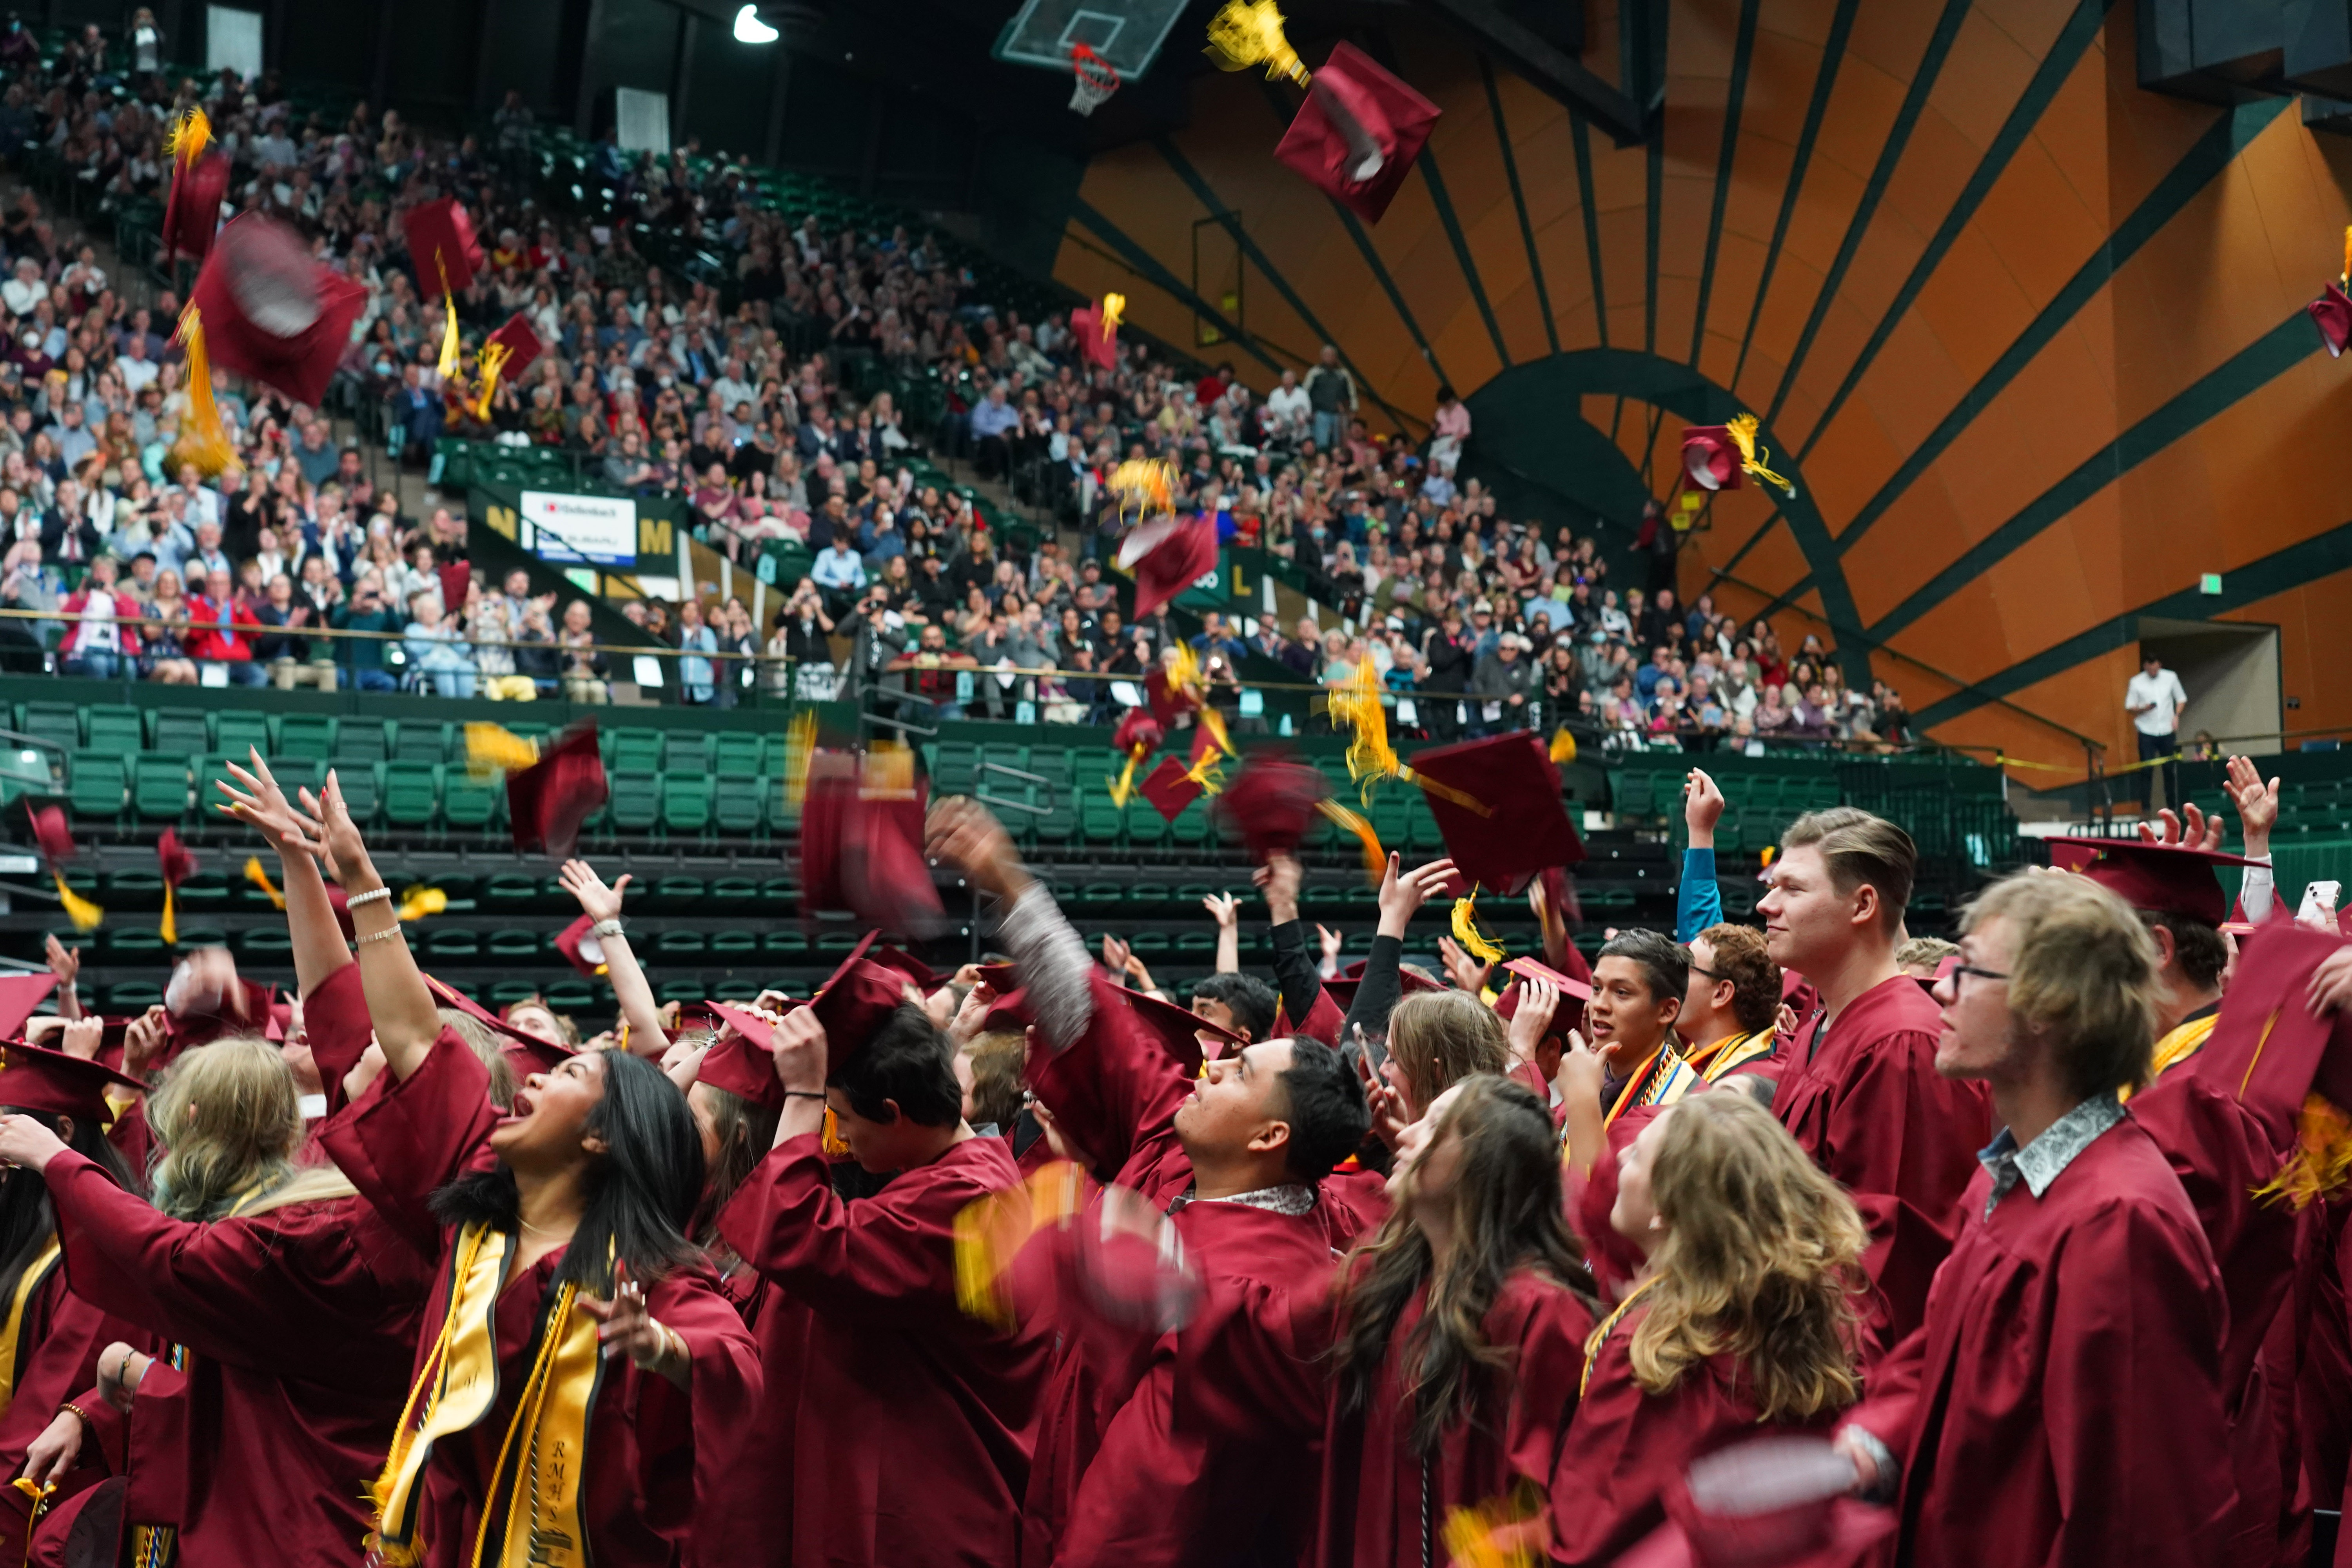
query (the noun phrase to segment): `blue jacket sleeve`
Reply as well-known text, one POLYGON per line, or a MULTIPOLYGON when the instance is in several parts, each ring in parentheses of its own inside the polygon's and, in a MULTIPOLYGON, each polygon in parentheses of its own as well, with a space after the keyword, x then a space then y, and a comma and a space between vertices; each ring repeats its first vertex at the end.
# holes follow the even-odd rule
POLYGON ((1723 911, 1720 892, 1717 883, 1715 852, 1712 847, 1691 847, 1685 850, 1682 877, 1679 888, 1676 940, 1686 944, 1699 932, 1722 921, 1723 911))

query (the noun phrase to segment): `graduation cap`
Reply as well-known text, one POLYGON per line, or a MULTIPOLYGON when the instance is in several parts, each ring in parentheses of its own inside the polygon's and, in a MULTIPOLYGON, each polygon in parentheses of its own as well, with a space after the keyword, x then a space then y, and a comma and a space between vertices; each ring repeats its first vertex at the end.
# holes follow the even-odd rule
MULTIPOLYGON (((2224 1005, 2206 1043, 2185 1070, 2236 1099, 2268 1130, 2274 1148, 2296 1142, 2302 1148, 2268 1190, 2287 1194, 2298 1206, 2343 1184, 2352 1150, 2352 1023, 2334 1012, 2314 1016, 2306 1003, 2307 988, 2314 970, 2346 945, 2337 934, 2284 923, 2266 927, 2244 940, 2224 1005), (2326 1101, 2325 1107, 2305 1104, 2312 1094, 2326 1101)), ((2176 1073, 2132 1101, 2137 1112, 2156 1101, 2176 1073)))
POLYGON ((901 973, 927 995, 940 989, 950 977, 940 974, 919 958, 899 946, 877 943, 870 952, 871 960, 901 973))
POLYGON ((1306 99, 1276 148, 1276 157, 1368 224, 1376 224, 1391 204, 1424 146, 1441 112, 1436 105, 1351 44, 1341 41, 1308 82, 1306 99))
POLYGON ((1591 999, 1592 987, 1533 959, 1522 957, 1507 960, 1502 967, 1513 976, 1495 1003, 1494 1012, 1507 1022, 1514 1019, 1526 994, 1525 981, 1537 977, 1550 982, 1561 994, 1539 1037, 1543 1039, 1563 1035, 1580 1025, 1584 1006, 1591 999))
POLYGON ((1188 589, 1194 583, 1218 567, 1218 536, 1214 519, 1204 513, 1186 518, 1151 518, 1130 529, 1121 542, 1116 564, 1133 575, 1135 584, 1134 618, 1142 620, 1188 589))
POLYGON ((484 263, 484 253, 463 205, 452 197, 410 206, 403 216, 403 230, 421 292, 428 296, 437 293, 446 297, 467 289, 484 263))
POLYGON ((2069 837, 2049 838, 2052 864, 2086 875, 2146 913, 2178 913, 2218 928, 2227 917, 2228 904, 2215 873, 2222 866, 2248 867, 2262 864, 2241 856, 2176 845, 2152 844, 2138 840, 2069 837))
POLYGON ((1109 792, 1114 804, 1123 808, 1131 792, 1136 771, 1164 742, 1167 733, 1161 722, 1146 708, 1133 708, 1123 716, 1114 734, 1114 747, 1125 759, 1119 778, 1109 782, 1109 792))
POLYGON ((1107 293, 1098 304, 1074 309, 1070 315, 1071 328, 1082 362, 1104 370, 1115 370, 1118 361, 1117 331, 1126 303, 1124 296, 1114 292, 1107 293))
POLYGON ((821 987, 808 1005, 826 1029, 828 1079, 890 1020, 898 1008, 908 1002, 908 979, 904 973, 867 956, 878 933, 869 931, 821 987))
POLYGON ((915 934, 930 929, 944 914, 923 848, 927 786, 914 776, 911 753, 900 748, 865 754, 820 752, 812 756, 801 825, 800 850, 802 899, 808 910, 849 910, 871 926, 915 934))
MULTIPOLYGON (((609 799, 609 788, 600 755, 595 724, 588 722, 576 726, 541 751, 530 765, 508 773, 506 782, 510 828, 518 852, 542 851, 552 859, 562 860, 573 854, 583 825, 609 799)), ((467 725, 469 748, 478 725, 467 725)))
MULTIPOLYGON (((1360 992, 1362 982, 1361 973, 1358 973, 1322 982, 1322 991, 1343 1014, 1351 1009, 1360 992)), ((1448 988, 1410 969, 1401 967, 1398 973, 1401 995, 1442 993, 1448 988)))
POLYGON ((782 1109, 785 1100, 773 1063, 773 1025, 782 1015, 770 1015, 743 1006, 713 1002, 710 1010, 730 1031, 705 1054, 698 1074, 698 1081, 738 1096, 765 1109, 782 1109))
POLYGON ((1139 791, 1150 804, 1168 821, 1172 822, 1195 800, 1204 793, 1204 788, 1183 762, 1172 757, 1163 759, 1139 786, 1139 791))
POLYGON ((555 945, 563 957, 582 974, 590 978, 601 977, 607 973, 608 967, 599 938, 591 933, 594 920, 583 914, 556 936, 555 945))
POLYGON ((1140 992, 1129 990, 1123 993, 1139 1023, 1182 1068, 1187 1077, 1198 1077, 1204 1058, 1225 1055, 1227 1048, 1245 1045, 1242 1037, 1185 1008, 1140 992), (1209 1051, 1199 1037, 1203 1034, 1211 1035, 1218 1049, 1209 1051))
POLYGON ((86 1120, 104 1127, 115 1115, 106 1100, 110 1088, 144 1092, 146 1084, 92 1060, 38 1047, 12 1042, 0 1046, 0 1104, 18 1110, 86 1120))
POLYGON ((51 994, 57 984, 55 973, 41 972, 0 976, 0 1038, 14 1037, 20 1034, 37 1008, 51 994))
POLYGON ((1422 782, 1448 853, 1462 876, 1481 888, 1512 895, 1520 892, 1545 869, 1580 862, 1586 854, 1562 803, 1560 781, 1541 737, 1527 731, 1423 751, 1412 756, 1410 772, 1422 782))
POLYGON ((1860 1560, 1867 1547, 1894 1531, 1901 1521, 1898 1510, 1861 1502, 1848 1496, 1855 1481, 1855 1466, 1825 1437, 1790 1435, 1751 1438, 1697 1459, 1665 1489, 1666 1522, 1618 1560, 1619 1568, 1771 1568, 1819 1558, 1842 1562, 1860 1560))
POLYGON ((188 382, 193 397, 196 386, 209 387, 209 363, 215 362, 303 404, 318 405, 350 342, 351 329, 366 302, 367 291, 357 280, 318 263, 303 238, 289 226, 256 213, 232 219, 218 234, 194 288, 181 330, 189 349, 188 382))
POLYGON ((2340 357, 2352 343, 2352 298, 2337 284, 2330 283, 2324 289, 2322 295, 2309 303, 2306 308, 2332 357, 2340 357))
POLYGON ((164 900, 160 924, 160 935, 166 943, 176 943, 175 893, 178 886, 197 871, 197 863, 193 854, 184 846, 174 829, 166 827, 157 842, 157 854, 161 877, 164 887, 164 900))
POLYGON ((1723 426, 1695 426, 1685 428, 1682 449, 1684 473, 1691 484, 1700 489, 1710 491, 1738 489, 1743 473, 1773 485, 1794 497, 1794 484, 1768 468, 1769 449, 1759 447, 1757 438, 1759 424, 1755 415, 1743 413, 1723 426))
POLYGON ((27 804, 28 816, 37 851, 48 864, 61 906, 77 931, 88 931, 100 924, 105 915, 102 909, 74 892, 66 880, 62 867, 79 854, 62 808, 56 805, 37 806, 27 804))
POLYGON ((212 151, 176 169, 171 185, 161 235, 162 246, 157 260, 167 265, 181 257, 201 263, 209 250, 220 222, 220 209, 231 178, 231 160, 223 153, 212 151))
POLYGON ((1328 783, 1318 770, 1296 761, 1279 749, 1255 752, 1219 797, 1219 812, 1241 832, 1252 860, 1262 864, 1275 855, 1295 853, 1318 812, 1318 805, 1328 795, 1328 783))
POLYGON ((452 1008, 476 1020, 506 1042, 502 1048, 519 1075, 550 1072, 564 1059, 577 1054, 574 1048, 558 1040, 551 1040, 520 1030, 456 988, 428 974, 424 977, 438 1005, 452 1008))
MULTIPOLYGON (((491 402, 501 381, 515 382, 543 351, 544 346, 524 314, 517 313, 485 340, 477 360, 478 393, 472 408, 476 417, 487 424, 491 416, 491 402)), ((454 309, 448 317, 452 326, 456 325, 454 309)))

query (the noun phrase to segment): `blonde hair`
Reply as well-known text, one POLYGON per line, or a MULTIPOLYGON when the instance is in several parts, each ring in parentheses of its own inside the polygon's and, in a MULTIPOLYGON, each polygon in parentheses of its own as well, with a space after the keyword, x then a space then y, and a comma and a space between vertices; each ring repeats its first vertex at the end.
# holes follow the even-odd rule
POLYGON ((1857 886, 1866 882, 1878 892, 1880 900, 1879 926, 1889 937, 1901 930, 1916 870, 1917 852, 1912 837, 1898 826, 1857 807, 1841 806, 1804 814, 1793 821, 1782 835, 1782 852, 1809 845, 1819 848, 1833 887, 1841 897, 1850 895, 1857 886))
POLYGON ((1697 1363, 1726 1352, 1740 1362, 1764 1421, 1810 1418, 1850 1405, 1860 1396, 1856 1296, 1867 1284, 1859 1263, 1869 1237, 1851 1197, 1817 1167, 1768 1110, 1747 1094, 1710 1093, 1681 1100, 1665 1117, 1651 1171, 1651 1186, 1665 1238, 1652 1255, 1646 1311, 1628 1346, 1633 1376, 1647 1394, 1664 1394, 1697 1363))
POLYGON ((1475 1074, 1507 1075, 1511 1065, 1507 1032, 1502 1020, 1474 994, 1451 989, 1441 993, 1413 993, 1398 1001, 1390 1016, 1388 1048, 1402 1074, 1411 1108, 1418 1116, 1453 1084, 1475 1074))
POLYGON ((2157 994, 2161 959, 2153 936, 2138 913, 2116 895, 2087 878, 2026 869, 1990 885, 1966 910, 1964 930, 1974 931, 1993 919, 2007 919, 2012 925, 2014 956, 2009 961, 2008 1002, 2016 1017, 2043 1033, 2070 1089, 2083 1098, 2147 1081, 2158 1015, 2157 994))
POLYGON ((458 1037, 483 1065, 489 1077, 488 1099, 501 1110, 509 1109, 520 1086, 516 1073, 496 1035, 478 1018, 457 1008, 443 1007, 436 1010, 444 1027, 458 1037))
POLYGON ((1025 1033, 1018 1030, 998 1030, 978 1034, 962 1048, 973 1074, 972 1099, 976 1121, 995 1122, 1001 1136, 1011 1139, 1023 1104, 1023 1074, 1025 1064, 1025 1033))
POLYGON ((276 1045, 257 1036, 230 1036, 183 1053, 172 1065, 146 1104, 149 1125, 163 1151, 152 1173, 154 1206, 176 1219, 213 1221, 235 1212, 247 1217, 293 1205, 353 1195, 357 1190, 332 1164, 298 1168, 295 1160, 306 1135, 295 1079, 276 1045))

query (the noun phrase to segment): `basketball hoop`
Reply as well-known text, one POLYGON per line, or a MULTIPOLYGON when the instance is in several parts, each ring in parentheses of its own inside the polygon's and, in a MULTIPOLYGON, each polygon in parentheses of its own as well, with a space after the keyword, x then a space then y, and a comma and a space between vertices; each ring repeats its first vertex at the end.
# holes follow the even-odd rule
POLYGON ((1069 108, 1078 113, 1087 116, 1119 88, 1120 78, 1117 70, 1085 42, 1076 42, 1071 47, 1071 63, 1076 80, 1069 108))

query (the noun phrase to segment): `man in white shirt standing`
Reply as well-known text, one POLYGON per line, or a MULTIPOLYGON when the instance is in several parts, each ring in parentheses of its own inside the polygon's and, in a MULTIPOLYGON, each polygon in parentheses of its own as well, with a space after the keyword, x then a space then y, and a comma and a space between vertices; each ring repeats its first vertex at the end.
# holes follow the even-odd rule
MULTIPOLYGON (((2180 679, 2154 653, 2145 651, 2140 672, 2127 682, 2125 706, 2136 727, 2139 759, 2143 763, 2158 758, 2177 756, 2179 722, 2188 700, 2180 679)), ((2178 760, 2162 763, 2155 771, 2162 775, 2164 805, 2177 808, 2180 803, 2178 760)))

